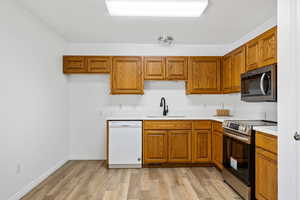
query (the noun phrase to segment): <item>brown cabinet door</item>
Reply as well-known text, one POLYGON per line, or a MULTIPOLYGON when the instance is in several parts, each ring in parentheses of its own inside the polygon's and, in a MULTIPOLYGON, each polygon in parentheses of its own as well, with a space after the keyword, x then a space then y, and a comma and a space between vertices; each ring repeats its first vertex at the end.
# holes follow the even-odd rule
POLYGON ((230 55, 232 55, 232 59, 231 78, 231 92, 240 92, 241 88, 241 82, 240 75, 245 72, 246 68, 245 59, 245 47, 240 47, 240 48, 236 50, 230 55))
POLYGON ((220 86, 220 58, 218 57, 190 57, 188 69, 188 74, 187 93, 190 94, 212 94, 221 93, 220 86))
POLYGON ((88 72, 91 73, 109 73, 112 65, 112 59, 111 57, 103 56, 89 56, 87 57, 86 57, 88 72))
POLYGON ((169 80, 186 80, 187 78, 187 57, 166 57, 166 79, 169 80))
POLYGON ((275 27, 262 34, 262 36, 260 38, 260 47, 261 45, 260 51, 261 61, 260 65, 261 67, 276 63, 277 63, 277 27, 275 27))
POLYGON ((188 130, 170 130, 168 133, 168 152, 169 150, 168 162, 177 163, 184 163, 191 162, 192 160, 191 152, 192 144, 191 146, 192 136, 192 132, 188 130))
POLYGON ((143 74, 142 61, 142 57, 113 57, 113 62, 111 74, 111 94, 143 94, 143 74))
POLYGON ((164 80, 165 78, 165 58, 163 57, 144 57, 144 79, 147 80, 164 80))
POLYGON ((258 38, 256 38, 246 44, 246 69, 247 71, 255 69, 259 67, 260 63, 260 54, 259 43, 260 43, 258 38))
POLYGON ((255 179, 256 187, 256 199, 259 200, 277 200, 277 192, 278 188, 277 179, 277 155, 263 150, 259 148, 256 148, 256 181, 255 179))
POLYGON ((230 55, 226 56, 225 55, 223 59, 222 72, 222 91, 225 93, 231 92, 232 84, 231 86, 231 82, 232 76, 231 78, 232 72, 232 56, 230 55))
POLYGON ((167 162, 168 154, 167 156, 168 148, 168 144, 167 137, 168 139, 167 131, 155 130, 146 130, 144 131, 143 144, 143 151, 144 157, 143 155, 144 162, 145 164, 152 163, 163 163, 167 162))
POLYGON ((223 169, 223 133, 218 131, 216 131, 214 130, 212 134, 212 160, 217 167, 221 169, 223 169))
POLYGON ((86 63, 85 61, 85 57, 81 56, 64 56, 63 59, 63 69, 64 73, 86 73, 87 71, 86 63))
POLYGON ((193 162, 210 162, 211 160, 211 131, 209 130, 194 130, 193 133, 193 162))

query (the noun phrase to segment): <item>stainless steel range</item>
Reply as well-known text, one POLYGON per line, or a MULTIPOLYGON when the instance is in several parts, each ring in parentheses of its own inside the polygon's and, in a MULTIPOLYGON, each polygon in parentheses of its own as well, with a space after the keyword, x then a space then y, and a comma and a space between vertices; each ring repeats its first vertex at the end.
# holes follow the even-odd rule
POLYGON ((223 148, 223 162, 224 168, 222 172, 223 174, 224 181, 228 184, 240 194, 244 199, 249 200, 255 199, 255 133, 253 130, 253 126, 276 126, 278 123, 274 122, 258 120, 226 120, 223 124, 224 131, 223 148))

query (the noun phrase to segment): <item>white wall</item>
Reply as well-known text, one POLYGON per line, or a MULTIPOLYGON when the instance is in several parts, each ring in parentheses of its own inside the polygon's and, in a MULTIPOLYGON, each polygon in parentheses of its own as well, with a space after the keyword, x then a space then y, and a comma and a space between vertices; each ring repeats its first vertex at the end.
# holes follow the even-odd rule
POLYGON ((275 16, 271 18, 264 23, 253 30, 245 35, 244 36, 233 43, 227 46, 225 50, 227 52, 229 52, 240 46, 244 44, 250 40, 265 32, 267 30, 277 25, 277 16, 275 16))
POLYGON ((1 123, 0 130, 0 200, 13 199, 18 199, 32 187, 68 159, 68 135, 67 118, 68 106, 67 97, 67 84, 66 77, 62 74, 61 63, 61 57, 65 44, 63 40, 55 35, 36 18, 22 8, 14 0, 1 0, 0 5, 0 52, 1 58, 0 89, 1 93, 0 104, 0 119, 1 123))

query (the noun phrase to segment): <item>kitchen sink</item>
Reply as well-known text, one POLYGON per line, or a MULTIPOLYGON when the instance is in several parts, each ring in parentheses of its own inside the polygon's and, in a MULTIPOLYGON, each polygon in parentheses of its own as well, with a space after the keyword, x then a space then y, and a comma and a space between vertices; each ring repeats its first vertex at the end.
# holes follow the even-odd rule
POLYGON ((182 115, 171 115, 167 116, 157 115, 151 115, 146 117, 151 118, 183 118, 186 116, 182 115))

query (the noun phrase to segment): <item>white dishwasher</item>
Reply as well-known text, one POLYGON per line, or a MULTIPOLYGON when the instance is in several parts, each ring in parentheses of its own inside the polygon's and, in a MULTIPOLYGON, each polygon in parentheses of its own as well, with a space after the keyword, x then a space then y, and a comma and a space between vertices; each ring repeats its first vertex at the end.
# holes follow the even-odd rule
POLYGON ((108 154, 108 168, 141 168, 142 166, 142 121, 109 121, 108 154))

